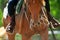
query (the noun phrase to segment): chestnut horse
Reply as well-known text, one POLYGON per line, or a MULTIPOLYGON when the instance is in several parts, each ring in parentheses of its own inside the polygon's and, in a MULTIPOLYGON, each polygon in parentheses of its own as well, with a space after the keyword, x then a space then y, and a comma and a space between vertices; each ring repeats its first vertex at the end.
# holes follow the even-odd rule
MULTIPOLYGON (((48 40, 48 28, 49 24, 47 16, 46 11, 43 4, 44 2, 44 0, 25 0, 25 2, 26 6, 23 5, 25 4, 23 4, 20 14, 17 14, 15 17, 16 23, 14 31, 14 33, 12 33, 12 34, 7 32, 9 40, 15 40, 15 34, 18 33, 22 35, 22 40, 31 40, 32 35, 36 34, 40 34, 41 38, 41 40, 48 40), (27 8, 26 9, 26 10, 23 9, 27 8)), ((10 21, 10 17, 8 16, 5 20, 3 17, 3 21, 5 28, 7 25, 10 21)))

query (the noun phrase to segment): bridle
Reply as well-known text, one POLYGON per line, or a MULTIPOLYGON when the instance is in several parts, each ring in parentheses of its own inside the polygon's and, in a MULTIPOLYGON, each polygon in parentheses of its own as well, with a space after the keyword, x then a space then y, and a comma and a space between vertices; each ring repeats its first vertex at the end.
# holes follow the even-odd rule
MULTIPOLYGON (((35 24, 31 24, 33 23, 33 21, 32 19, 30 14, 30 21, 26 12, 29 10, 26 11, 26 10, 25 11, 25 16, 27 20, 30 25, 30 29, 33 27, 31 26, 35 24)), ((46 14, 45 16, 46 12, 46 11, 42 3, 41 4, 41 0, 40 1, 40 5, 42 5, 41 8, 40 14, 42 14, 38 16, 43 16, 43 13, 46 19, 46 14)), ((29 3, 29 1, 25 2, 27 3, 23 3, 25 4, 25 10, 26 9, 26 7, 28 7, 29 3)), ((41 24, 38 24, 40 23, 36 24, 37 26, 41 24)), ((31 13, 31 12, 30 11, 30 13, 31 13)))

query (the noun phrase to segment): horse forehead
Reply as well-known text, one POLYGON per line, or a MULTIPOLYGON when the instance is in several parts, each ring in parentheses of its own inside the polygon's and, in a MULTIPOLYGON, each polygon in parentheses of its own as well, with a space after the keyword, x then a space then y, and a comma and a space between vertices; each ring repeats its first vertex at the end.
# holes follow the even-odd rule
POLYGON ((42 0, 27 0, 30 1, 44 1, 42 0))
POLYGON ((44 0, 23 0, 26 2, 32 2, 30 3, 34 2, 38 3, 36 2, 42 2, 43 4, 44 0))
POLYGON ((39 12, 42 5, 41 6, 39 0, 31 0, 27 3, 29 3, 28 7, 29 7, 30 12, 35 13, 39 12))
POLYGON ((24 0, 25 4, 27 2, 32 4, 33 3, 42 3, 43 6, 45 6, 45 0, 24 0))

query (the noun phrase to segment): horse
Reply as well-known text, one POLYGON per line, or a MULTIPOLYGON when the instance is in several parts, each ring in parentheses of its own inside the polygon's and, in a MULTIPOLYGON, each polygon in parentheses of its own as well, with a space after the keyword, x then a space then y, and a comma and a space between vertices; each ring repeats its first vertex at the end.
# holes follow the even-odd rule
MULTIPOLYGON (((48 27, 49 27, 49 22, 47 17, 46 11, 43 4, 44 3, 44 0, 24 0, 25 2, 22 7, 22 6, 20 14, 17 14, 15 16, 16 25, 15 25, 15 28, 13 33, 9 33, 9 32, 7 32, 8 38, 9 40, 15 40, 15 34, 18 33, 22 35, 22 40, 32 40, 31 37, 35 34, 40 34, 41 37, 41 40, 48 40, 48 27), (24 4, 26 4, 24 5, 24 4), (26 6, 25 6, 26 5, 26 6), (26 10, 25 9, 26 9, 26 10)), ((3 18, 3 22, 4 24, 3 24, 6 29, 7 24, 10 22, 10 18, 8 14, 7 18, 5 19, 3 18)))

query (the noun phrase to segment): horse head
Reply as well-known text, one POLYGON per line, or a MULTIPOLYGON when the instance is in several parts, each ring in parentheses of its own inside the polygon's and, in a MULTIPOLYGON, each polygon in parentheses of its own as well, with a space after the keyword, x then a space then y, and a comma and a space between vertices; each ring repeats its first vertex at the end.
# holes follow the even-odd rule
POLYGON ((28 7, 30 11, 31 17, 30 23, 33 25, 37 26, 40 25, 40 18, 42 13, 43 15, 42 8, 44 6, 43 2, 44 4, 44 0, 31 0, 29 1, 28 2, 28 7))

